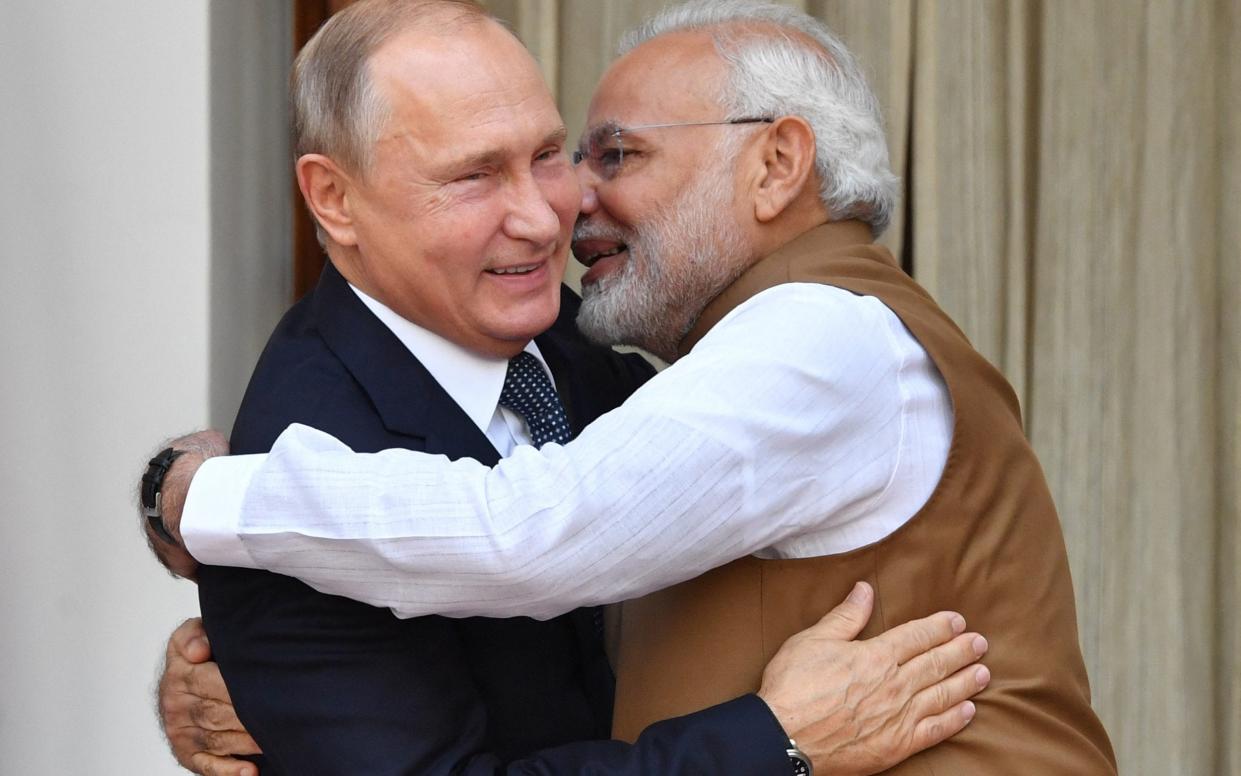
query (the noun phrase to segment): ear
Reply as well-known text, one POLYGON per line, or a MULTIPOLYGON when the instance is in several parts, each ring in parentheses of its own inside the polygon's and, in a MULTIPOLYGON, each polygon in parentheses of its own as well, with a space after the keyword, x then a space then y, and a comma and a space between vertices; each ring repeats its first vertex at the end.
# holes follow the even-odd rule
POLYGON ((298 185, 304 199, 313 216, 335 243, 344 246, 356 245, 353 218, 350 206, 350 194, 353 183, 352 178, 330 158, 320 154, 307 154, 298 158, 295 166, 298 185))
POLYGON ((804 119, 794 116, 784 116, 777 119, 766 131, 761 149, 762 165, 755 192, 755 218, 762 223, 771 222, 802 196, 807 185, 812 184, 815 158, 815 139, 813 130, 804 119))

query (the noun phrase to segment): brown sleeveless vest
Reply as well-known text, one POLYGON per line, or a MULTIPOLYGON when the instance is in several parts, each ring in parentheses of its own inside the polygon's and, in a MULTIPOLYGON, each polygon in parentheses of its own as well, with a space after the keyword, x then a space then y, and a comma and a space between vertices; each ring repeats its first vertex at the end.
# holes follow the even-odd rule
POLYGON ((1023 433, 1017 399, 1002 375, 974 350, 966 338, 923 289, 901 271, 887 249, 871 244, 868 227, 853 221, 817 227, 753 266, 709 305, 681 347, 684 353, 730 310, 761 291, 786 282, 818 282, 879 299, 898 316, 931 357, 946 382, 954 408, 954 430, 946 467, 932 497, 906 525, 874 544, 839 555, 795 560, 744 558, 682 584, 626 604, 622 608, 614 736, 632 741, 647 724, 757 691, 765 664, 789 636, 813 624, 845 596, 856 580, 866 580, 876 589, 876 609, 863 638, 943 609, 958 610, 991 644, 985 660, 994 678, 976 699, 978 714, 964 732, 890 770, 902 774, 1113 774, 1116 762, 1106 733, 1090 706, 1088 682, 1079 647, 1073 593, 1061 527, 1039 464, 1023 433))

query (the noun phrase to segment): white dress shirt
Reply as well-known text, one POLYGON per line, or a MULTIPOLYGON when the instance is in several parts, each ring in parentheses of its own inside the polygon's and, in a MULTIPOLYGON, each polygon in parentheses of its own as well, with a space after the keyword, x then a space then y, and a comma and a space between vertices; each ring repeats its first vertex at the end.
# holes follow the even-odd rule
POLYGON ((290 426, 269 454, 210 459, 192 482, 181 528, 190 551, 203 563, 265 568, 302 579, 317 589, 390 608, 403 617, 429 614, 551 617, 581 606, 624 600, 675 584, 750 553, 770 558, 816 556, 845 552, 884 538, 914 515, 934 490, 946 462, 954 417, 946 387, 927 354, 892 312, 878 300, 820 284, 796 283, 765 290, 727 314, 687 355, 648 382, 620 408, 599 418, 567 445, 521 446, 495 467, 403 450, 357 455, 333 437, 303 426, 290 426))
MULTIPOLYGON (((498 404, 507 371, 508 361, 474 353, 406 319, 351 284, 350 289, 426 369, 447 394, 480 429, 503 458, 520 445, 528 445, 532 442, 526 422, 518 413, 498 404)), ((183 538, 196 557, 231 557, 242 551, 237 535, 208 530, 204 532, 193 531, 183 538)), ((554 386, 556 381, 536 344, 532 340, 523 349, 536 357, 554 386)), ((219 563, 215 565, 241 565, 219 563)))
MULTIPOLYGON (((519 445, 532 443, 525 420, 517 413, 498 404, 507 371, 508 361, 474 353, 402 317, 383 304, 351 285, 351 289, 376 317, 390 329, 445 391, 486 435, 502 457, 508 456, 519 445)), ((536 344, 532 340, 523 349, 536 357, 554 386, 554 378, 536 344)))

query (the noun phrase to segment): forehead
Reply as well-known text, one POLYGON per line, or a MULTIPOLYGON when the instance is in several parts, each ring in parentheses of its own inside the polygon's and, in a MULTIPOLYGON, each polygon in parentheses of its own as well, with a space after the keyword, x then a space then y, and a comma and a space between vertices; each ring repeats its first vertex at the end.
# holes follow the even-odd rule
POLYGON ((722 116, 719 96, 726 74, 724 62, 719 56, 709 34, 698 31, 665 34, 644 43, 617 60, 604 75, 592 99, 588 113, 587 126, 592 128, 608 122, 624 126, 681 121, 712 120, 722 116))
POLYGON ((384 97, 391 114, 379 144, 411 144, 427 151, 473 151, 473 146, 528 132, 547 134, 561 125, 560 116, 534 59, 512 35, 490 19, 453 28, 451 35, 416 29, 397 34, 373 55, 370 64, 372 80, 384 97))

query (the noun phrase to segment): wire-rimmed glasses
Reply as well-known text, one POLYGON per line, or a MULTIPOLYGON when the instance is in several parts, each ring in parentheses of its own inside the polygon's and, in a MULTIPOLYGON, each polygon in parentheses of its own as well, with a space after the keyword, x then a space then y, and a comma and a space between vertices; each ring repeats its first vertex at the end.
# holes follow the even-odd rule
POLYGON ((572 158, 575 166, 585 161, 590 169, 603 180, 612 180, 622 169, 625 157, 624 138, 626 134, 644 130, 680 127, 741 125, 759 123, 771 123, 775 120, 770 117, 745 117, 730 120, 650 124, 631 127, 620 127, 613 124, 604 124, 589 133, 583 138, 578 150, 574 151, 572 158))

